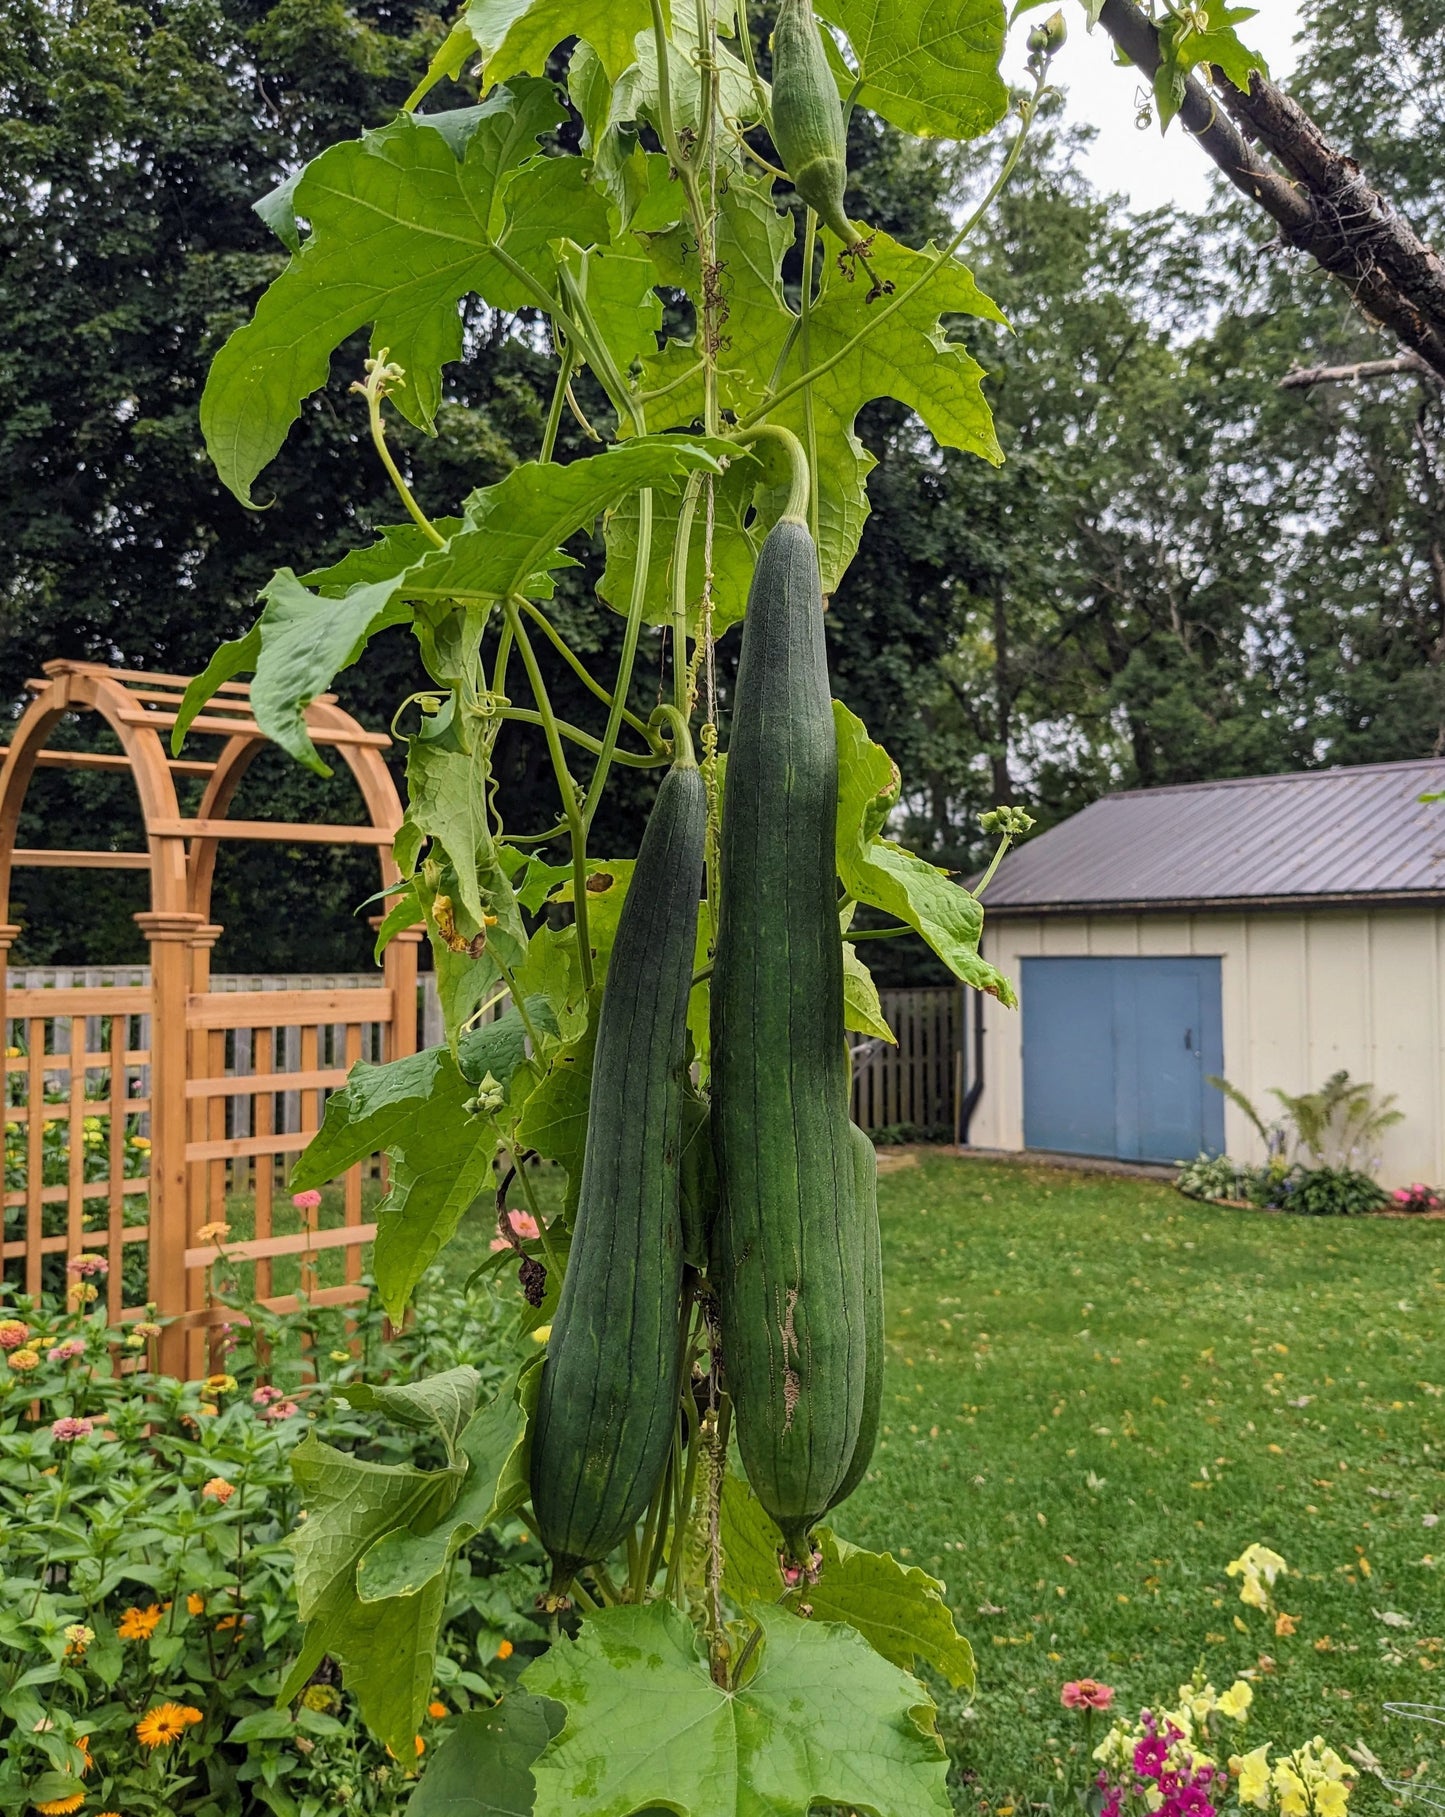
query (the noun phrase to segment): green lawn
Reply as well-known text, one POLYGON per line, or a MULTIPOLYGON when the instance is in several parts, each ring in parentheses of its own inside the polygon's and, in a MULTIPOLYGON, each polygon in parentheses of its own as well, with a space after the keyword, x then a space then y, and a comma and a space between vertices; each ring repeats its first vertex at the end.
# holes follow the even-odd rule
MULTIPOLYGON (((1441 1607, 1445 1528, 1431 1531, 1444 1502, 1445 1222, 1307 1220, 1196 1205, 1162 1184, 920 1153, 881 1180, 890 1349, 882 1436, 870 1478, 837 1519, 849 1538, 898 1553, 940 1577, 978 1656, 979 1689, 971 1705, 944 1697, 944 1729, 960 1767, 959 1808, 979 1811, 1046 1796, 1076 1728, 1058 1703, 1062 1681, 1091 1674, 1116 1686, 1126 1706, 1169 1698, 1200 1663, 1221 1690, 1243 1668, 1256 1673, 1246 1747, 1270 1739, 1296 1745, 1318 1731, 1342 1752, 1362 1737, 1390 1768, 1409 1769, 1427 1755, 1445 1772, 1434 1728, 1384 1716, 1385 1700, 1445 1703, 1445 1614, 1441 1607), (1282 1552, 1292 1570, 1276 1591, 1298 1632, 1276 1636, 1273 1619, 1242 1604, 1225 1564, 1255 1540, 1282 1552)), ((1352 1802, 1359 1813, 1391 1808, 1389 1794, 1368 1780, 1352 1802)))

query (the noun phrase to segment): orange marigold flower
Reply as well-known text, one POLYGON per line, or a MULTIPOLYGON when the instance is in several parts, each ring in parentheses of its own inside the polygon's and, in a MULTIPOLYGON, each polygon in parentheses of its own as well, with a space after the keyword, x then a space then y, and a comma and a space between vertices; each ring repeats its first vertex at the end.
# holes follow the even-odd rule
POLYGON ((235 1485, 226 1479, 217 1476, 210 1479, 204 1484, 201 1492, 202 1496, 215 1499, 223 1506, 227 1503, 235 1490, 235 1485))
POLYGON ((512 1656, 514 1649, 510 1640, 504 1638, 498 1645, 496 1657, 500 1660, 504 1660, 512 1656))
POLYGON ((447 1717, 450 1713, 448 1706, 439 1701, 434 1701, 428 1704, 427 1714, 434 1720, 441 1720, 447 1717))
POLYGON ((202 1712, 189 1706, 165 1703, 146 1712, 135 1725, 137 1736, 142 1745, 152 1749, 169 1745, 183 1736, 186 1728, 204 1720, 202 1712))
POLYGON ((37 1351, 27 1348, 20 1348, 11 1352, 7 1359, 9 1368, 20 1373, 32 1371, 39 1367, 40 1359, 37 1351))
POLYGON ((44 1817, 68 1817, 68 1814, 78 1811, 84 1803, 84 1792, 78 1792, 59 1799, 39 1802, 34 1805, 34 1810, 44 1817))
POLYGON ((221 1618, 216 1624, 216 1632, 223 1632, 234 1628, 238 1625, 239 1618, 237 1614, 233 1613, 221 1618))
POLYGON ((133 1607, 124 1611, 118 1630, 119 1637, 123 1640, 147 1640, 153 1635, 162 1618, 163 1612, 157 1604, 151 1604, 144 1609, 133 1607))
POLYGON ((197 1617, 203 1614, 205 1610, 205 1597, 198 1592, 189 1592, 187 1598, 187 1612, 192 1617, 197 1617))

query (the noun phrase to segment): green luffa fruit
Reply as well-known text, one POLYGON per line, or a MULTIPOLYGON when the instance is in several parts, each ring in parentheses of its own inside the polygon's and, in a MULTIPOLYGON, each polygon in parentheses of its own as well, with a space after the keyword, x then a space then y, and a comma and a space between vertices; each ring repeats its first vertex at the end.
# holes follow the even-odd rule
POLYGON ((773 64, 771 118, 772 139, 798 195, 848 248, 859 244, 860 236, 843 211, 847 176, 846 131, 839 95, 809 0, 782 0, 772 38, 773 64))
POLYGON ((712 986, 712 1125, 720 1197, 710 1248, 710 1275, 720 1303, 723 1360, 743 1463, 757 1496, 782 1530, 793 1559, 805 1559, 809 1528, 834 1500, 854 1458, 866 1393, 865 1220, 856 1184, 843 1013, 843 983, 834 844, 838 773, 816 548, 803 521, 785 516, 769 533, 760 552, 744 625, 727 764, 721 840, 721 912, 712 986))
POLYGON ((885 1342, 881 1236, 877 1206, 877 1156, 871 1138, 855 1124, 851 1131, 854 1159, 854 1179, 864 1231, 864 1306, 866 1337, 866 1364, 862 1417, 849 1469, 829 1504, 832 1508, 847 1499, 864 1479, 876 1445, 881 1412, 885 1342))
POLYGON ((543 1369, 532 1442, 531 1489, 539 1536, 554 1561, 554 1588, 561 1588, 582 1565, 603 1560, 643 1514, 661 1477, 673 1433, 679 1390, 678 1327, 683 1251, 679 1185, 686 1048, 686 1019, 704 862, 708 799, 699 771, 690 760, 676 762, 658 792, 621 912, 599 1015, 584 1156, 572 1245, 543 1369))

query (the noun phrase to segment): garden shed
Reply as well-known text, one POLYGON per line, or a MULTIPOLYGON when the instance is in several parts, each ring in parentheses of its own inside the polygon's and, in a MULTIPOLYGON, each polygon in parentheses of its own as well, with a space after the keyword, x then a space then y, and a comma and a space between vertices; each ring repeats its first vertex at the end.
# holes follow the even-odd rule
POLYGON ((976 1146, 1170 1162, 1206 1151, 1260 1161, 1261 1141, 1245 1116, 1206 1081, 1221 1073, 1265 1110, 1275 1085, 1293 1093, 1314 1089, 1339 1068, 1396 1096, 1405 1119, 1384 1135, 1379 1176, 1384 1185, 1445 1180, 1445 808, 1418 798, 1445 785, 1442 763, 1404 762, 1114 793, 1008 854, 986 894, 986 951, 1019 989, 1018 1013, 988 1000, 975 1032, 968 1141, 976 1146))

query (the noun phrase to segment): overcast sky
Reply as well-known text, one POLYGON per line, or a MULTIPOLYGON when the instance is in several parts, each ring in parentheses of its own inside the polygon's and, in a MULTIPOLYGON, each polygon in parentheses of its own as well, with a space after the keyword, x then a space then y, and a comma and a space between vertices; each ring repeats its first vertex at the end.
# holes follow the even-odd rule
MULTIPOLYGON (((1143 132, 1134 126, 1135 98, 1142 84, 1138 71, 1113 65, 1111 42, 1100 27, 1091 34, 1084 28, 1077 8, 1066 8, 1069 37, 1054 66, 1054 80, 1067 91, 1069 114, 1096 127, 1099 133, 1085 167, 1096 188, 1121 192, 1140 210, 1169 203, 1199 211, 1206 205, 1213 166, 1176 121, 1162 139, 1155 123, 1143 132)), ((1263 51, 1274 79, 1287 79, 1296 60, 1292 42, 1298 19, 1297 0, 1260 0, 1258 16, 1238 28, 1244 42, 1263 51)), ((1010 74, 1021 75, 1023 31, 1016 28, 1011 40, 1010 74)))

